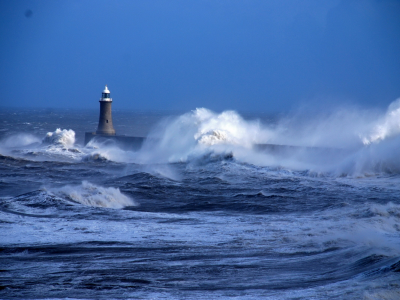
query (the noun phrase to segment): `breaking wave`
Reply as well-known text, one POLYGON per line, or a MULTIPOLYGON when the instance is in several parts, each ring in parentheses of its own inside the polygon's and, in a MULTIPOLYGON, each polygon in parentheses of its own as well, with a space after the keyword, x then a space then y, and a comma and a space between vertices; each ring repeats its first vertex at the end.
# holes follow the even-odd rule
POLYGON ((362 140, 365 145, 368 145, 372 143, 377 143, 382 141, 387 138, 395 136, 400 134, 400 98, 395 101, 391 103, 385 115, 376 122, 373 128, 370 133, 366 136, 362 137, 362 140))
POLYGON ((233 111, 225 111, 220 114, 216 114, 207 109, 201 108, 202 109, 197 109, 188 115, 185 115, 178 120, 178 124, 193 123, 196 127, 196 132, 193 137, 200 144, 210 146, 218 144, 225 144, 238 145, 246 147, 250 147, 255 143, 261 142, 262 138, 263 132, 258 121, 245 121, 240 115, 233 111))
POLYGON ((74 145, 75 141, 75 133, 72 129, 68 130, 64 129, 62 131, 59 127, 56 131, 52 132, 48 132, 44 138, 43 137, 42 143, 45 144, 55 145, 62 146, 66 148, 72 147, 74 145))
POLYGON ((58 196, 63 197, 78 203, 89 206, 110 208, 119 209, 129 206, 135 206, 137 205, 132 199, 125 195, 120 192, 119 188, 108 187, 108 188, 95 185, 84 180, 81 185, 77 185, 75 186, 69 185, 59 188, 55 188, 49 189, 50 192, 58 196))
POLYGON ((263 166, 280 167, 297 170, 309 170, 319 172, 332 172, 341 176, 346 175, 362 176, 371 173, 400 173, 400 159, 395 154, 400 146, 400 138, 396 135, 400 134, 400 99, 392 103, 383 117, 372 111, 362 111, 354 109, 340 109, 329 115, 285 117, 272 124, 263 124, 257 120, 245 120, 237 113, 233 111, 226 111, 219 114, 204 108, 200 108, 175 118, 165 120, 156 127, 140 151, 131 155, 133 162, 142 163, 159 163, 197 161, 203 157, 214 156, 225 156, 227 152, 234 158, 240 162, 263 166), (264 147, 262 151, 259 144, 273 144, 275 147, 264 147))
POLYGON ((136 161, 144 163, 151 162, 182 162, 194 157, 203 155, 211 151, 225 151, 233 147, 237 147, 250 149, 254 143, 260 143, 268 134, 267 130, 262 128, 259 121, 246 121, 237 113, 233 111, 226 111, 218 114, 204 108, 199 108, 191 112, 172 119, 165 120, 154 129, 140 151, 136 156, 136 161))

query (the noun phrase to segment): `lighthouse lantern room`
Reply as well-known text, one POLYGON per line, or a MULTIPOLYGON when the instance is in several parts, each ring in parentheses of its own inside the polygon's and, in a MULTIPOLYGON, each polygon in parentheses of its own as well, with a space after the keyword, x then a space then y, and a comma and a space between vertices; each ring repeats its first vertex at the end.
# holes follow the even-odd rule
POLYGON ((112 101, 112 99, 110 97, 110 91, 108 89, 107 85, 106 85, 102 93, 102 98, 101 96, 100 101, 112 101))

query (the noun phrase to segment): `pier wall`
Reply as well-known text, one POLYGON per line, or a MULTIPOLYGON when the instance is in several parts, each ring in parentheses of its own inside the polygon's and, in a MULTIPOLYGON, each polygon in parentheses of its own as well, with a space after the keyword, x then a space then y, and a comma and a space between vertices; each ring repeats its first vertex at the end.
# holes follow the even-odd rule
POLYGON ((84 144, 87 145, 91 140, 95 140, 96 142, 105 143, 110 143, 110 144, 114 143, 120 147, 121 148, 127 150, 138 150, 146 139, 145 137, 136 137, 120 135, 106 135, 98 134, 95 132, 86 132, 85 135, 85 140, 84 144))

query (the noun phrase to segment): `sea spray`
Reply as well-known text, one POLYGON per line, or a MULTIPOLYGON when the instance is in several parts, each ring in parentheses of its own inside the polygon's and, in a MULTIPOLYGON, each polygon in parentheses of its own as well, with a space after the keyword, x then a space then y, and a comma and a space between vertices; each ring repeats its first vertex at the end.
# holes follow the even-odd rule
POLYGON ((367 145, 373 143, 377 143, 387 138, 395 136, 400 134, 400 98, 395 101, 391 103, 385 115, 376 121, 374 126, 370 133, 366 136, 361 137, 364 144, 367 145))
POLYGON ((225 111, 220 114, 216 114, 206 109, 203 108, 193 111, 192 116, 197 127, 197 131, 194 138, 197 142, 204 145, 227 144, 240 145, 246 147, 251 147, 254 143, 258 143, 262 142, 262 137, 261 139, 262 131, 259 122, 255 121, 246 121, 237 113, 233 111, 225 111))
POLYGON ((31 134, 24 133, 20 133, 18 134, 12 135, 2 140, 0 143, 3 147, 10 148, 15 148, 28 146, 33 144, 37 144, 40 143, 40 139, 35 136, 31 134))
POLYGON ((136 156, 137 162, 182 162, 197 155, 201 156, 210 151, 218 151, 219 148, 224 151, 233 147, 244 147, 250 149, 253 144, 262 142, 268 140, 268 131, 262 129, 258 121, 246 121, 237 113, 233 111, 226 111, 218 114, 204 108, 197 108, 197 109, 176 118, 168 119, 161 122, 150 134, 150 138, 136 156))
POLYGON ((111 140, 104 140, 98 141, 100 140, 92 139, 83 149, 86 154, 82 158, 83 161, 109 161, 125 163, 134 162, 134 154, 130 151, 121 149, 115 141, 111 140))
POLYGON ((337 174, 357 176, 369 176, 381 173, 396 174, 400 174, 400 157, 398 154, 398 149, 400 149, 400 136, 399 136, 377 143, 373 143, 360 148, 357 151, 350 153, 338 164, 334 170, 337 174))
POLYGON ((332 172, 340 176, 347 175, 359 176, 363 174, 384 172, 395 173, 400 172, 400 163, 394 154, 398 143, 395 138, 398 126, 397 115, 400 111, 400 101, 396 100, 389 108, 386 116, 382 117, 375 111, 365 111, 353 108, 341 108, 327 114, 310 116, 288 116, 273 124, 261 124, 258 120, 249 121, 245 120, 237 113, 233 111, 226 111, 218 114, 204 108, 200 108, 175 118, 164 120, 151 134, 152 139, 146 142, 142 149, 133 155, 133 161, 140 163, 148 163, 185 162, 189 160, 198 160, 212 153, 223 156, 228 152, 241 162, 264 166, 280 167, 297 170, 309 170, 313 172, 332 172), (386 136, 392 136, 394 141, 385 143, 378 147, 365 147, 365 137, 374 127, 373 123, 382 122, 382 118, 387 126, 386 136), (292 146, 296 147, 279 148, 275 151, 257 151, 256 144, 271 144, 292 146))
POLYGON ((48 132, 42 141, 45 144, 61 146, 66 148, 71 147, 74 145, 75 141, 75 133, 72 129, 68 130, 64 129, 62 131, 59 127, 56 131, 52 132, 48 132))
POLYGON ((268 142, 272 144, 287 145, 307 147, 318 147, 342 149, 352 149, 359 148, 363 145, 360 136, 364 134, 370 130, 372 121, 380 117, 376 111, 363 110, 352 107, 339 107, 332 111, 322 111, 318 113, 302 112, 294 112, 279 119, 274 126, 268 126, 270 130, 270 138, 268 142))

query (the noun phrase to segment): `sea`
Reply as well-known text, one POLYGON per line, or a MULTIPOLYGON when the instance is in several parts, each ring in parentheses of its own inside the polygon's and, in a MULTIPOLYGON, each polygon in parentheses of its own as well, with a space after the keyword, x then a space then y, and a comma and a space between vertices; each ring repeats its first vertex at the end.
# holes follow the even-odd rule
POLYGON ((140 149, 129 149, 111 141, 92 141, 84 146, 84 133, 97 130, 98 110, 36 109, 0 108, 0 299, 400 299, 400 100, 395 100, 386 109, 355 107, 340 107, 323 110, 299 110, 277 115, 242 113, 230 110, 215 112, 206 108, 198 108, 185 112, 163 112, 113 111, 113 122, 117 134, 148 137, 140 149))

